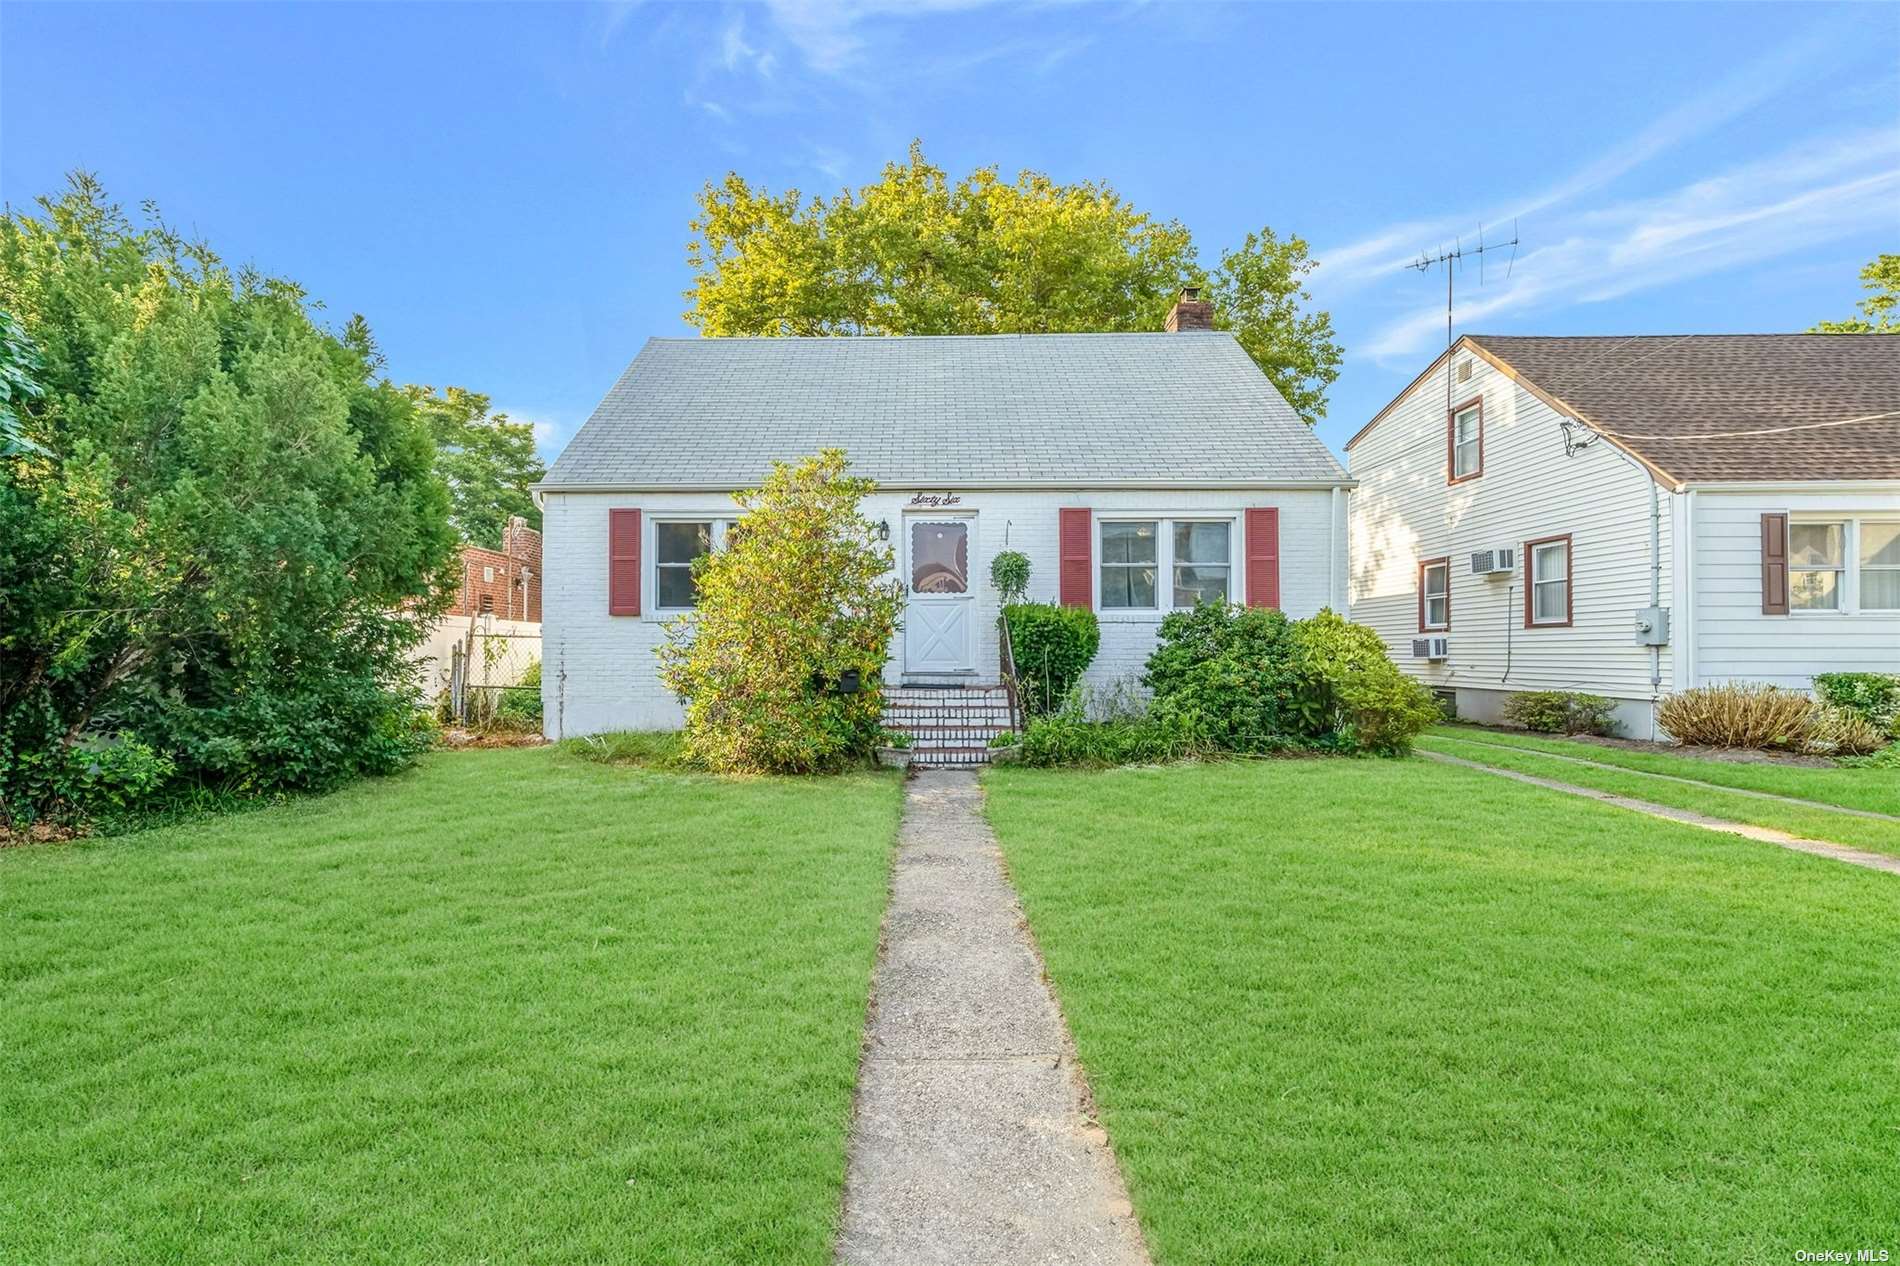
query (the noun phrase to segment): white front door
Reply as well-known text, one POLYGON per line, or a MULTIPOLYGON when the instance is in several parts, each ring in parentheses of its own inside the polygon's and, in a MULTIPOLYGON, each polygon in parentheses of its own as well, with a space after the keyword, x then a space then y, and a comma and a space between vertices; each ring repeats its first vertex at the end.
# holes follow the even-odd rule
POLYGON ((946 517, 906 519, 908 598, 905 619, 905 671, 914 674, 943 674, 969 672, 974 669, 974 596, 970 591, 969 559, 972 551, 973 517, 946 517))

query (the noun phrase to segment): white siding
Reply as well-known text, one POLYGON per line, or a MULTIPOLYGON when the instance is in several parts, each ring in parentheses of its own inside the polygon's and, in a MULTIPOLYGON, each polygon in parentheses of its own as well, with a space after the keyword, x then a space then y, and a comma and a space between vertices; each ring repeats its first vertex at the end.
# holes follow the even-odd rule
POLYGON ((1694 548, 1692 634, 1695 640, 1694 676, 1699 684, 1735 680, 1767 682, 1806 690, 1815 674, 1831 671, 1900 671, 1900 614, 1798 613, 1777 617, 1761 614, 1761 514, 1766 513, 1837 513, 1845 517, 1875 513, 1889 517, 1900 514, 1900 490, 1790 492, 1696 492, 1692 512, 1694 548))
MULTIPOLYGON (((669 616, 653 615, 650 569, 642 588, 644 614, 638 618, 607 615, 606 573, 608 508, 639 507, 650 540, 652 514, 704 513, 708 519, 732 512, 729 498, 721 494, 662 494, 548 493, 544 505, 544 693, 546 728, 551 737, 636 729, 673 728, 681 723, 680 705, 659 682, 654 654, 669 616)), ((1165 517, 1174 514, 1240 514, 1247 507, 1279 507, 1281 604, 1290 616, 1305 617, 1328 605, 1344 606, 1345 569, 1344 508, 1329 490, 1236 492, 1160 490, 988 491, 953 489, 961 498, 953 510, 977 515, 970 560, 972 589, 976 594, 976 680, 996 680, 996 596, 988 581, 991 560, 1004 547, 1023 551, 1033 563, 1029 597, 1052 602, 1058 596, 1057 511, 1064 507, 1088 507, 1098 514, 1165 517)), ((1161 615, 1103 614, 1102 646, 1087 679, 1096 686, 1140 674, 1161 615)), ((890 523, 895 547, 907 512, 911 492, 885 492, 866 499, 866 517, 890 523)), ((1244 567, 1239 526, 1233 537, 1233 592, 1240 598, 1244 567)), ((892 680, 904 661, 901 631, 892 648, 892 680)))
MULTIPOLYGON (((1556 412, 1477 356, 1462 352, 1446 369, 1471 361, 1472 378, 1452 383, 1455 405, 1481 395, 1484 402, 1483 469, 1479 478, 1447 484, 1446 383, 1442 371, 1419 382, 1347 455, 1359 488, 1351 494, 1351 617, 1378 630, 1399 666, 1434 688, 1458 690, 1462 707, 1486 714, 1506 692, 1540 689, 1578 689, 1629 701, 1619 714, 1629 732, 1647 737, 1653 698, 1651 652, 1633 641, 1633 614, 1651 601, 1650 479, 1604 441, 1567 458, 1556 412), (1524 542, 1561 533, 1572 536, 1573 622, 1569 628, 1525 628, 1523 616, 1524 542), (1418 562, 1449 555, 1452 599, 1447 661, 1414 661, 1409 654, 1418 631, 1418 562), (1472 576, 1469 554, 1505 545, 1520 551, 1518 572, 1506 579, 1472 576)), ((1670 507, 1663 495, 1661 604, 1671 603, 1670 507)), ((1659 664, 1666 689, 1671 671, 1666 647, 1659 664)))

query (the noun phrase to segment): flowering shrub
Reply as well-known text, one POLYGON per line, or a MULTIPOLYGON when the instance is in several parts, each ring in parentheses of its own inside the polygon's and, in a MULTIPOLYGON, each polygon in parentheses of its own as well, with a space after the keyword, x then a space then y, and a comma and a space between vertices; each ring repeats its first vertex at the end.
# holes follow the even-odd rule
POLYGON ((880 733, 881 693, 876 684, 903 605, 903 586, 891 575, 892 551, 875 543, 872 525, 859 512, 860 499, 874 488, 869 480, 849 477, 843 452, 828 450, 794 465, 778 462, 759 489, 734 495, 743 515, 727 534, 725 549, 703 556, 696 564, 697 608, 668 625, 660 655, 662 679, 686 704, 685 754, 693 762, 721 772, 809 772, 835 770, 870 752, 880 733))

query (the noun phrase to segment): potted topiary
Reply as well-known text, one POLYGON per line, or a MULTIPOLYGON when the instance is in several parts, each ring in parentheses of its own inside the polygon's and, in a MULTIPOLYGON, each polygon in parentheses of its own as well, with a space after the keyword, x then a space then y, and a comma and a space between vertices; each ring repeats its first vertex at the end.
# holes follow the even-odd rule
POLYGON ((908 732, 885 729, 881 731, 875 751, 877 762, 885 768, 908 769, 913 761, 913 738, 908 732))

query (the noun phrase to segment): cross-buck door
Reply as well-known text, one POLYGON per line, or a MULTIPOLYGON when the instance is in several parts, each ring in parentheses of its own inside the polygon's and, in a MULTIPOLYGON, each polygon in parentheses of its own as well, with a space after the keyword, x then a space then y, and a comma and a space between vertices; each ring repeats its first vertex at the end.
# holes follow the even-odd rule
POLYGON ((910 593, 905 620, 905 671, 915 674, 960 673, 974 670, 974 595, 970 593, 969 564, 973 520, 965 516, 928 519, 914 518, 907 520, 908 578, 910 593))

